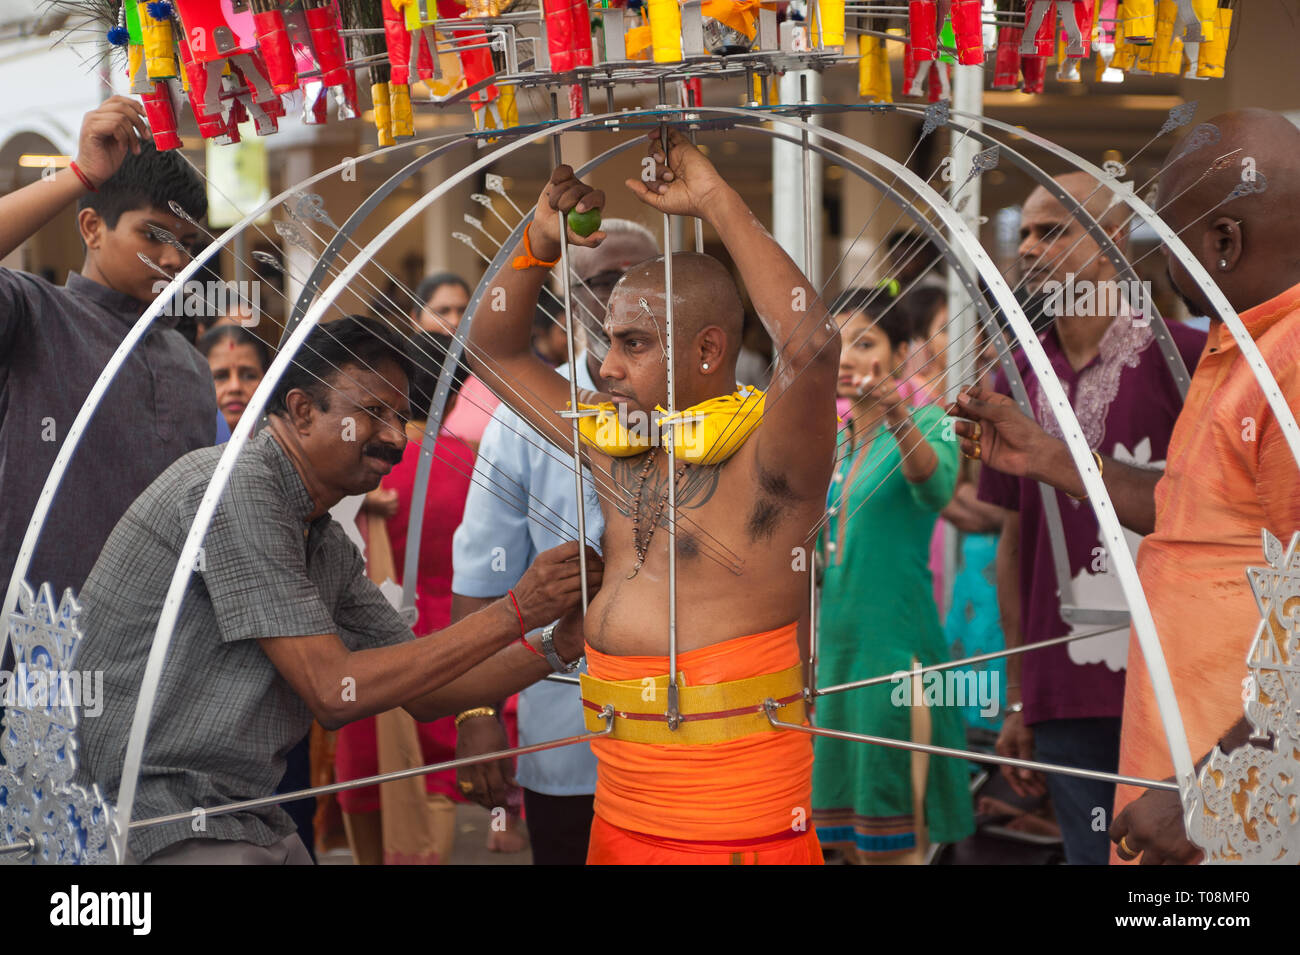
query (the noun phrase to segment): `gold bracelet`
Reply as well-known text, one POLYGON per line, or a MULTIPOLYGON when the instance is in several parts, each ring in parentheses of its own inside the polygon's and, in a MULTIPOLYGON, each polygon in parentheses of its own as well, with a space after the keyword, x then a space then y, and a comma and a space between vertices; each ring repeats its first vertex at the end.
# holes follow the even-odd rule
MULTIPOLYGON (((1104 472, 1103 459, 1096 450, 1091 452, 1096 462, 1100 477, 1104 472)), ((1088 495, 1085 488, 1085 492, 1082 496, 1078 496, 1065 492, 1067 496, 1077 501, 1083 501, 1087 499, 1088 495)))
POLYGON ((459 728, 462 722, 469 719, 482 716, 493 717, 497 717, 497 712, 493 707, 487 706, 473 708, 462 712, 455 717, 455 727, 459 728))

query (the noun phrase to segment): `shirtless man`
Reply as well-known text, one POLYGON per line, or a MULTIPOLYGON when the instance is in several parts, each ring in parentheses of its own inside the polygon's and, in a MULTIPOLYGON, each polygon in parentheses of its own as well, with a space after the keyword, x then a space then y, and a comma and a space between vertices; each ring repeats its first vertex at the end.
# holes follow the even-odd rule
MULTIPOLYGON (((593 744, 600 766, 589 862, 821 862, 816 836, 807 825, 812 747, 808 735, 771 730, 762 709, 763 699, 796 699, 780 711, 781 720, 802 721, 800 655, 795 632, 809 586, 800 557, 810 528, 822 513, 833 463, 838 336, 816 291, 712 165, 680 133, 669 131, 666 161, 658 136, 651 137, 645 179, 626 182, 641 202, 659 212, 703 218, 717 232, 737 265, 759 315, 781 349, 760 426, 726 459, 712 465, 677 461, 677 624, 682 724, 672 731, 666 720, 668 658, 668 458, 662 446, 632 456, 612 456, 587 443, 584 453, 602 493, 606 582, 585 618, 590 679, 584 677, 584 706, 592 713, 608 701, 621 713, 612 735, 593 744), (724 702, 715 684, 731 684, 724 702)), ((573 447, 569 422, 558 414, 569 402, 568 382, 530 353, 531 317, 550 262, 559 256, 559 228, 566 211, 604 208, 605 198, 560 166, 543 191, 526 237, 531 253, 500 273, 484 301, 504 301, 504 312, 482 310, 472 327, 476 373, 561 450, 573 447)), ((676 253, 672 262, 676 410, 735 394, 735 366, 741 343, 743 309, 736 286, 720 262, 698 253, 676 253)), ((668 404, 664 260, 656 259, 630 269, 611 294, 604 328, 612 344, 599 372, 609 394, 580 391, 579 404, 610 402, 630 421, 668 404)), ((568 230, 570 245, 595 247, 605 234, 584 238, 568 230)))

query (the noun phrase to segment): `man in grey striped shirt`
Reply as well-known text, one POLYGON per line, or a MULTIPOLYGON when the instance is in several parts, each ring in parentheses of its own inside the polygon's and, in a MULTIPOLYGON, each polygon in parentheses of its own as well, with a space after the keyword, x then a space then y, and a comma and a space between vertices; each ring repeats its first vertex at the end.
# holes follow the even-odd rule
MULTIPOLYGON (((268 403, 269 425, 241 454, 203 542, 185 597, 153 709, 133 817, 140 819, 185 812, 186 820, 135 829, 128 844, 133 858, 153 863, 310 862, 287 814, 279 808, 215 815, 204 811, 222 804, 271 795, 283 772, 285 754, 308 733, 313 717, 330 729, 399 706, 426 722, 515 692, 551 672, 552 666, 520 634, 562 616, 568 619, 556 634, 556 653, 565 660, 581 655, 580 587, 576 541, 541 553, 511 594, 427 640, 418 640, 365 574, 363 559, 327 511, 343 497, 371 490, 402 456, 410 361, 395 333, 377 321, 355 317, 323 325, 310 336, 268 403)), ((84 762, 78 774, 116 799, 135 702, 165 595, 187 533, 223 449, 193 451, 172 465, 132 505, 111 534, 82 592, 84 640, 76 665, 105 672, 104 712, 81 725, 84 762)), ((589 551, 589 581, 599 587, 600 559, 589 551)))

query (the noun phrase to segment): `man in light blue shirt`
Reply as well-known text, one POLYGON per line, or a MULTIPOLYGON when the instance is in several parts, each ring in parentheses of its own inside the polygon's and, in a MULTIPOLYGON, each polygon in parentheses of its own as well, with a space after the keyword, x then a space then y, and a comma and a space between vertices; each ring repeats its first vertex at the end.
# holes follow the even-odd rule
MULTIPOLYGON (((453 539, 453 622, 508 591, 538 553, 577 536, 577 510, 572 457, 560 453, 503 403, 484 432, 462 522, 453 539)), ((516 780, 522 786, 534 864, 585 864, 596 780, 596 761, 588 743, 518 757, 516 780)), ((578 357, 578 387, 597 389, 600 363, 607 348, 599 331, 613 287, 629 267, 659 254, 652 234, 641 225, 612 218, 600 226, 609 236, 598 249, 571 248, 572 268, 588 287, 574 286, 575 320, 580 321, 589 349, 578 357)), ((520 694, 518 720, 521 746, 584 733, 580 693, 576 685, 541 680, 520 694)), ((506 748, 504 728, 495 714, 459 719, 457 756, 469 756, 506 748)), ((461 771, 462 786, 472 798, 491 806, 504 805, 509 766, 471 766, 461 771)), ((587 540, 598 548, 605 525, 590 472, 584 468, 584 505, 587 540)))

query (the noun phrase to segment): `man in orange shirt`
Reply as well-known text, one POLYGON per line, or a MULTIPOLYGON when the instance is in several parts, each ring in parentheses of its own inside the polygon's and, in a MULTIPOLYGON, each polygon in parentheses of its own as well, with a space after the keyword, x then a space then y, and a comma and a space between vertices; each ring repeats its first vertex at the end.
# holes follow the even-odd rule
MULTIPOLYGON (((1103 459, 1103 477, 1121 523, 1148 535, 1138 555, 1138 571, 1155 620, 1193 754, 1208 754, 1216 744, 1227 752, 1247 742, 1252 728, 1242 716, 1240 681, 1260 617, 1246 578, 1246 567, 1262 563, 1261 528, 1286 541, 1300 526, 1300 495, 1296 463, 1255 378, 1231 336, 1215 318, 1170 443, 1164 476, 1103 459)), ((1300 309, 1300 268, 1294 224, 1300 216, 1300 130, 1278 113, 1250 108, 1212 118, 1222 140, 1179 157, 1161 174, 1158 209, 1214 279, 1247 328, 1294 410, 1300 407, 1300 321, 1286 320, 1300 309), (1256 190, 1224 202, 1240 181, 1245 158, 1258 170, 1256 190)), ((958 398, 962 450, 999 470, 1044 481, 1075 495, 1085 491, 1063 443, 1047 436, 1006 398, 978 388, 958 398)), ((1121 862, 1142 856, 1146 864, 1195 862, 1202 853, 1186 839, 1178 794, 1119 786, 1110 834, 1121 862)), ((1170 778, 1172 765, 1140 646, 1130 645, 1119 773, 1149 778, 1170 778)), ((1176 259, 1169 259, 1170 278, 1195 314, 1214 314, 1213 308, 1176 259)))

